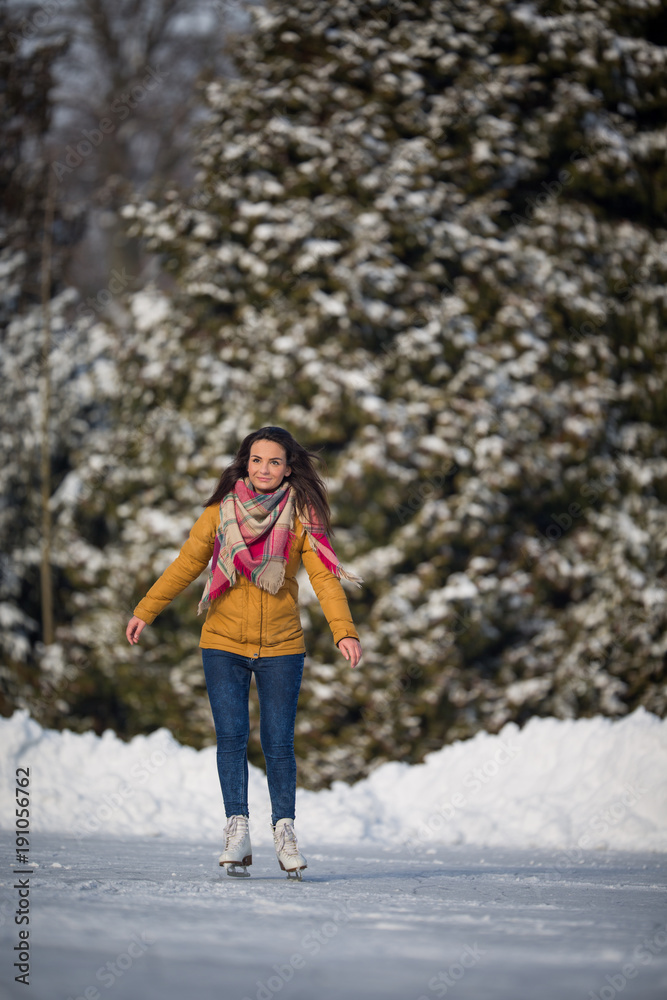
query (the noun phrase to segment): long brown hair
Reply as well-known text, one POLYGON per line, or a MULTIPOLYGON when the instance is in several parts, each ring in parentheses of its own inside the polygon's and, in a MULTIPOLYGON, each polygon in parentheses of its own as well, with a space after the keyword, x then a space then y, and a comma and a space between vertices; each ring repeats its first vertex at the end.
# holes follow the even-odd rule
POLYGON ((223 471, 213 492, 202 506, 206 507, 220 503, 226 494, 232 491, 238 479, 244 479, 247 475, 252 445, 259 440, 266 440, 279 444, 285 451, 287 465, 292 467, 289 481, 295 491, 297 509, 311 509, 327 534, 331 534, 330 511, 326 488, 314 466, 313 460, 320 460, 318 455, 305 449, 287 430, 277 426, 265 426, 247 435, 242 442, 232 463, 223 471))

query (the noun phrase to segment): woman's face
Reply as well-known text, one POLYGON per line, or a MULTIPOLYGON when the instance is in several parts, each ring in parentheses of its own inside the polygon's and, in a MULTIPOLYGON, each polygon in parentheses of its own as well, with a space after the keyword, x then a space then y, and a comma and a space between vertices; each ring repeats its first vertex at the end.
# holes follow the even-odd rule
POLYGON ((272 441, 260 439, 254 442, 251 447, 248 466, 248 475, 253 486, 258 492, 269 492, 279 487, 285 477, 290 475, 291 467, 287 465, 285 449, 280 445, 272 441))

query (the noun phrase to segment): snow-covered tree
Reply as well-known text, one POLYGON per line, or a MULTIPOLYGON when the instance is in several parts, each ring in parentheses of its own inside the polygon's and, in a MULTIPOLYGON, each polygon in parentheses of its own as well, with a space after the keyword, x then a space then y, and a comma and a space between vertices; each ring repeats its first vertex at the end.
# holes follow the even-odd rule
MULTIPOLYGON (((339 555, 363 574, 365 589, 349 596, 366 648, 363 669, 353 675, 337 658, 318 607, 303 589, 310 656, 297 728, 303 780, 313 786, 335 777, 355 778, 387 758, 415 760, 443 742, 534 715, 621 714, 640 704, 662 715, 665 707, 665 374, 665 26, 660 3, 631 0, 510 3, 492 0, 406 2, 276 1, 254 11, 252 35, 233 48, 238 77, 208 85, 211 122, 198 144, 198 186, 188 199, 168 190, 160 203, 137 200, 125 210, 131 236, 141 237, 178 284, 173 296, 150 287, 133 299, 119 367, 125 388, 112 416, 119 450, 130 427, 133 459, 118 473, 124 499, 98 514, 114 532, 103 552, 109 605, 137 598, 174 555, 210 486, 244 434, 264 422, 280 423, 326 456, 339 555)), ((155 626, 144 663, 171 670, 162 691, 167 711, 186 703, 196 720, 180 731, 200 740, 207 714, 196 661, 196 594, 185 594, 155 626)), ((130 717, 146 723, 146 709, 124 699, 130 717)), ((128 653, 114 668, 127 678, 132 660, 128 653)))
POLYGON ((2 431, 3 457, 0 474, 3 501, 0 510, 0 537, 2 541, 2 571, 0 575, 0 613, 2 620, 3 696, 12 690, 9 701, 35 686, 29 672, 19 678, 17 690, 14 674, 6 664, 25 664, 30 646, 29 635, 39 633, 40 603, 39 564, 42 545, 40 497, 42 481, 48 494, 50 475, 39 468, 43 440, 47 444, 43 454, 60 460, 61 423, 45 402, 44 377, 51 367, 49 335, 62 336, 68 299, 60 278, 71 248, 81 231, 76 213, 63 212, 49 189, 49 160, 45 142, 52 114, 53 65, 68 45, 64 37, 47 44, 24 44, 20 21, 2 4, 0 75, 2 83, 0 173, 0 371, 2 375, 2 431))

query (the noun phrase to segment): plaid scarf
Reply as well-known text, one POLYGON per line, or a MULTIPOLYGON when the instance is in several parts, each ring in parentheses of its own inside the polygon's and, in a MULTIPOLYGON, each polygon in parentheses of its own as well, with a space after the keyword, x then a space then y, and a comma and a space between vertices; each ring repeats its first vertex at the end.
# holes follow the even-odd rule
MULTIPOLYGON (((277 593, 284 581, 286 564, 294 537, 295 492, 288 481, 272 493, 257 493, 247 478, 237 480, 233 491, 225 495, 220 505, 220 523, 217 529, 210 571, 198 609, 199 615, 218 597, 236 582, 236 571, 241 572, 255 585, 273 594, 277 593)), ((360 586, 362 581, 356 574, 346 571, 340 563, 322 526, 316 520, 313 512, 299 511, 298 515, 304 527, 313 550, 327 569, 339 578, 343 577, 360 586)))

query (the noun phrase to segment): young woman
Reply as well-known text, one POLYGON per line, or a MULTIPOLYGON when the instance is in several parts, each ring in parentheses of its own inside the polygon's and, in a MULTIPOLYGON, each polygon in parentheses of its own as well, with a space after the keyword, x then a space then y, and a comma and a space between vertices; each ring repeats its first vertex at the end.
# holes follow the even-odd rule
POLYGON ((217 766, 227 819, 225 847, 218 863, 231 875, 247 876, 252 857, 249 829, 247 744, 249 733, 248 697, 252 672, 255 676, 260 708, 260 738, 266 765, 275 848, 281 869, 299 879, 307 863, 299 851, 294 831, 296 780, 294 731, 297 703, 304 665, 305 645, 299 616, 296 574, 302 561, 333 633, 333 640, 353 668, 360 662, 362 650, 339 577, 361 584, 358 577, 342 568, 329 542, 330 512, 325 486, 314 467, 312 455, 281 427, 265 426, 245 437, 232 464, 226 468, 179 554, 136 607, 125 632, 131 645, 137 642, 143 628, 212 562, 197 613, 207 610, 200 641, 205 677, 217 738, 217 766))

